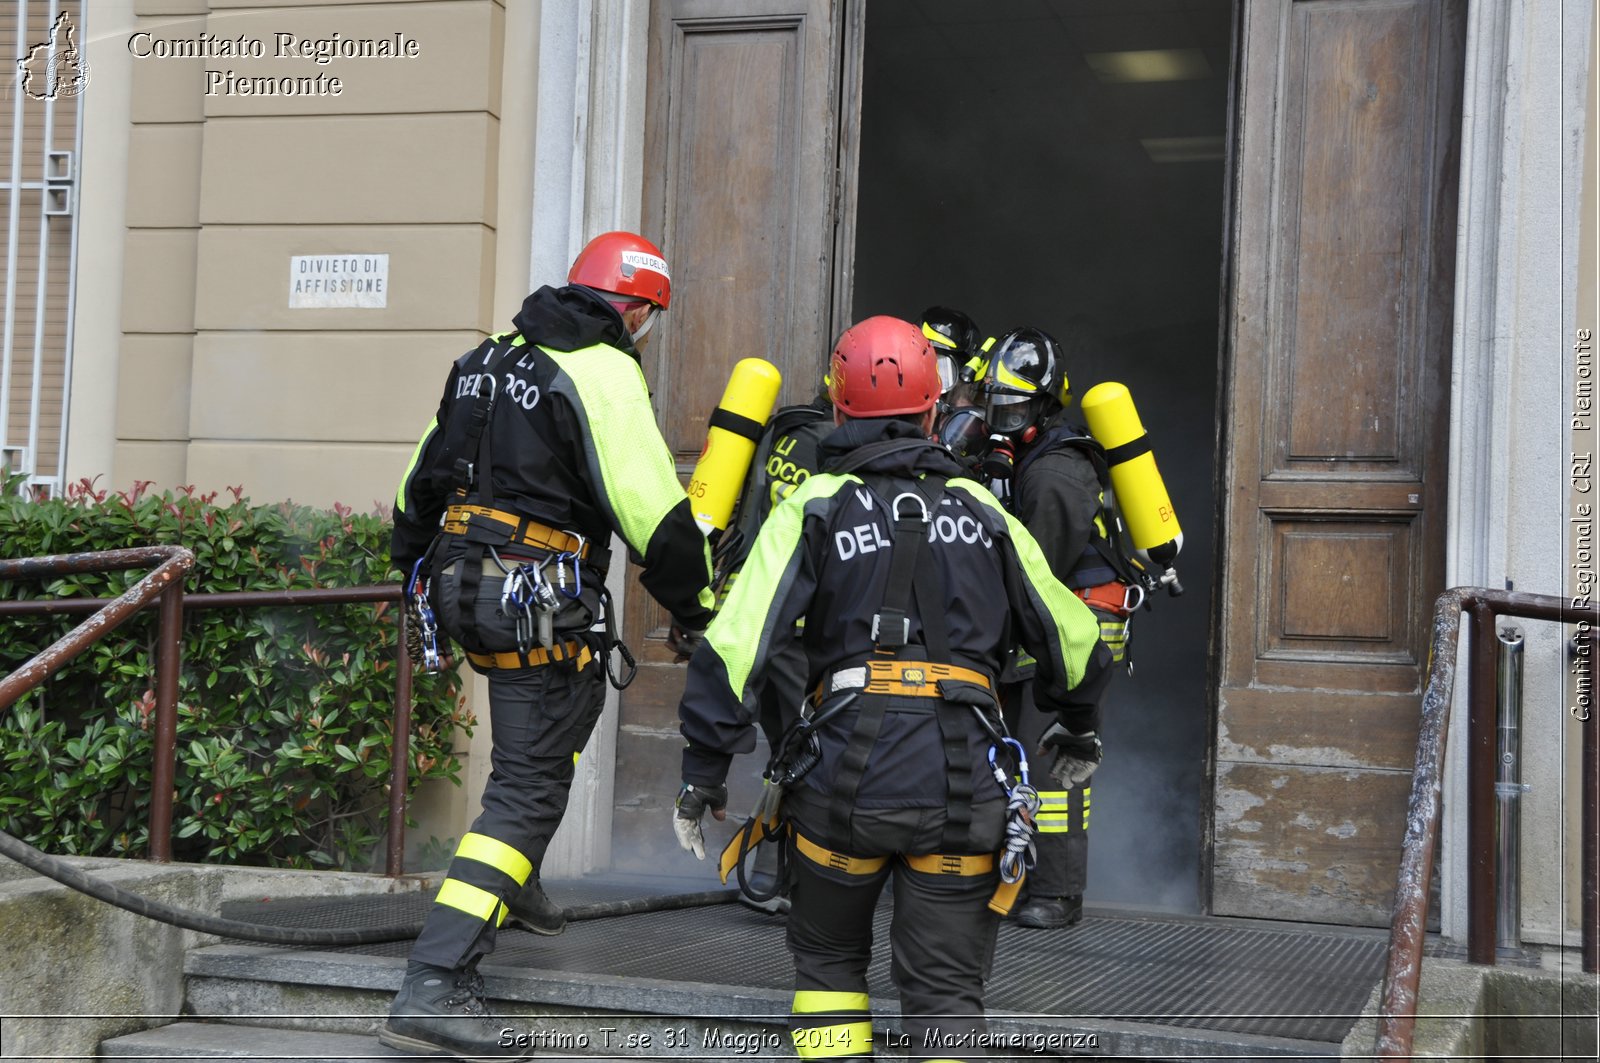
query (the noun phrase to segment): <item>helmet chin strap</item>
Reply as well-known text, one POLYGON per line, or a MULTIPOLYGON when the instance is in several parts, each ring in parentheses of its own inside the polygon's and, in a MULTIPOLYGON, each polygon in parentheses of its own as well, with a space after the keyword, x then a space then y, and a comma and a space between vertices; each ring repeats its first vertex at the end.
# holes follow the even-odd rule
POLYGON ((652 306, 650 313, 638 330, 631 333, 632 342, 636 345, 649 334, 660 315, 660 307, 652 306))

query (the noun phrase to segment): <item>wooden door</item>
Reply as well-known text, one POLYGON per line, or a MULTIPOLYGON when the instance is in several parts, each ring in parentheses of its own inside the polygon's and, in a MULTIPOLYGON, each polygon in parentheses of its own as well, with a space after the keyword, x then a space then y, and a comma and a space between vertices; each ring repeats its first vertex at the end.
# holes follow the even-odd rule
POLYGON ((1213 822, 1212 911, 1218 913, 1381 926, 1389 919, 1413 761, 1433 599, 1442 588, 1451 322, 1465 0, 1243 0, 1233 219, 1222 602, 1213 822))
MULTIPOLYGON (((785 377, 781 402, 804 401, 816 392, 832 337, 831 308, 839 203, 839 92, 842 46, 842 0, 657 0, 652 4, 644 198, 644 231, 661 244, 673 268, 673 302, 643 354, 659 421, 685 480, 704 442, 707 421, 737 360, 754 355, 772 361, 785 377)), ((666 809, 678 786, 681 745, 676 710, 685 675, 663 644, 671 618, 631 580, 625 608, 625 639, 639 660, 639 675, 620 701, 612 865, 624 869, 688 869, 666 825, 666 809)), ((749 756, 736 763, 735 808, 752 799, 762 763, 749 756)))

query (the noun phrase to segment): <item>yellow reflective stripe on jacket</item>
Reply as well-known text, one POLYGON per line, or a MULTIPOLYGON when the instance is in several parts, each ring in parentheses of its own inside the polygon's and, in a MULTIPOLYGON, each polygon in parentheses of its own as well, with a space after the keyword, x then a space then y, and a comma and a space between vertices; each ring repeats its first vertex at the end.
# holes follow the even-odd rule
POLYGON ((823 1026, 791 1029, 791 1037, 798 1056, 803 1059, 815 1059, 851 1056, 870 1056, 872 1049, 872 1025, 869 1019, 856 1022, 823 1026))
POLYGON ((437 429, 438 423, 437 414, 430 421, 414 449, 397 489, 396 502, 396 512, 405 512, 407 488, 420 461, 424 448, 437 429))
POLYGON ((507 912, 496 895, 473 885, 453 879, 446 878, 434 902, 459 910, 484 922, 494 918, 497 925, 504 922, 507 912))
POLYGON ((462 838, 455 855, 474 860, 492 867, 513 879, 519 886, 525 883, 532 870, 532 865, 523 854, 508 844, 486 835, 469 832, 462 838))
POLYGON ((820 474, 811 476, 772 510, 761 528, 751 552, 704 638, 723 664, 733 695, 743 702, 746 685, 764 641, 770 641, 768 622, 773 610, 781 608, 787 587, 785 577, 801 545, 805 505, 812 497, 831 497, 852 480, 837 476, 820 474))
MULTIPOLYGON (((577 390, 581 416, 588 421, 584 444, 595 461, 600 501, 609 510, 622 537, 637 554, 645 556, 655 532, 665 517, 687 497, 657 423, 641 365, 623 351, 606 344, 595 345, 567 353, 540 346, 577 390)), ((708 542, 705 546, 706 584, 697 598, 707 610, 716 607, 710 587, 711 562, 708 542)))

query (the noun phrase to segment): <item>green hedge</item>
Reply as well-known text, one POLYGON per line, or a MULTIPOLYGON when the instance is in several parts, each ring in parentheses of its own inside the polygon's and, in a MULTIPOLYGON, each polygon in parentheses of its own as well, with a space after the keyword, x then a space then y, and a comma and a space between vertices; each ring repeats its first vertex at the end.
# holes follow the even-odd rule
MULTIPOLYGON (((178 717, 174 857, 183 860, 364 870, 376 863, 385 826, 395 672, 396 605, 359 605, 185 611, 178 717)), ((148 607, 0 716, 0 828, 51 852, 135 857, 147 854, 152 758, 156 609, 148 607)), ((84 479, 53 501, 25 501, 14 478, 0 496, 0 556, 16 558, 157 544, 181 544, 197 556, 185 588, 191 592, 347 587, 390 581, 386 514, 360 515, 337 503, 330 512, 288 503, 256 506, 233 487, 224 499, 189 488, 151 495, 148 481, 109 495, 84 479)), ((410 786, 440 776, 458 782, 453 733, 472 726, 454 674, 418 675, 410 750, 410 786)), ((116 595, 144 576, 144 571, 0 583, 0 600, 116 595)), ((0 675, 9 674, 84 618, 0 618, 0 675)))

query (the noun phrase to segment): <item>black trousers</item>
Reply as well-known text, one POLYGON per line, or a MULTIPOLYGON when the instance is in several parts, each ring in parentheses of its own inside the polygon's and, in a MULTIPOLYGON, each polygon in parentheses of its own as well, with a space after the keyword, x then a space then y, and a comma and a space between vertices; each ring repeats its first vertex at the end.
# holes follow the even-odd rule
MULTIPOLYGON (((800 1059, 870 1059, 872 1053, 867 977, 871 954, 875 908, 886 885, 892 890, 891 974, 901 1002, 901 1043, 890 1047, 894 1055, 903 1050, 910 1059, 970 1060, 984 1057, 984 985, 992 964, 999 917, 986 906, 998 883, 998 871, 969 876, 924 873, 910 869, 898 855, 937 852, 945 818, 943 809, 856 810, 852 813, 848 855, 889 858, 880 870, 857 875, 818 864, 788 842, 792 889, 787 935, 796 975, 791 1031, 800 1059)), ((975 808, 971 836, 979 851, 996 852, 1003 829, 1003 802, 987 802, 975 808)), ((814 795, 797 790, 797 800, 785 803, 797 832, 810 839, 822 838, 827 813, 814 795)))
MULTIPOLYGON (((410 956, 412 960, 453 969, 473 963, 493 950, 496 930, 505 917, 507 904, 539 866, 565 812, 577 754, 586 743, 603 708, 605 691, 604 662, 596 658, 580 670, 569 664, 549 664, 533 668, 487 670, 490 703, 491 771, 482 796, 482 811, 461 842, 410 956)), ((485 574, 477 593, 476 614, 480 635, 495 652, 515 649, 515 620, 500 613, 500 580, 485 574)))
POLYGON ((1055 760, 1053 752, 1041 754, 1038 750, 1039 738, 1055 719, 1035 708, 1032 682, 1013 687, 1009 696, 1020 699, 1018 737, 1028 752, 1031 779, 1043 802, 1035 836, 1036 862, 1024 882, 1024 897, 1061 897, 1084 894, 1087 882, 1089 841, 1088 831, 1091 791, 1087 786, 1062 791, 1048 773, 1055 760))
MULTIPOLYGON (((1027 877, 1022 894, 1026 897, 1064 897, 1084 894, 1087 885, 1089 841, 1088 831, 1092 801, 1091 787, 1081 786, 1068 791, 1059 790, 1049 773, 1055 759, 1054 752, 1040 753, 1038 743, 1041 736, 1056 720, 1035 707, 1032 681, 1009 686, 1005 695, 1008 722, 1028 753, 1032 781, 1043 801, 1036 838, 1037 861, 1027 877)), ((1128 621, 1094 608, 1104 641, 1113 648, 1113 661, 1120 663, 1124 658, 1128 621)))

